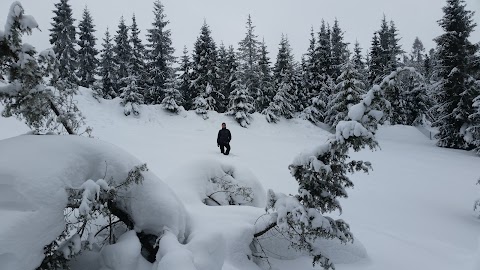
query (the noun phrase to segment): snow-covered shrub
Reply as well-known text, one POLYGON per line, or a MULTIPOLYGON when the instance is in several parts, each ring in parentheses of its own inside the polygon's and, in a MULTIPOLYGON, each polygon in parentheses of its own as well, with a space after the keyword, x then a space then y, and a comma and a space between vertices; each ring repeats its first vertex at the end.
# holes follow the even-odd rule
POLYGON ((144 179, 142 172, 149 170, 145 163, 130 170, 126 179, 120 184, 115 186, 112 180, 108 181, 101 179, 95 180, 89 179, 82 184, 79 188, 68 188, 68 202, 65 211, 65 219, 66 223, 65 228, 62 233, 50 244, 45 247, 45 258, 38 270, 46 269, 69 269, 68 261, 84 250, 92 250, 94 244, 101 247, 106 240, 110 244, 114 244, 118 237, 115 233, 115 228, 120 222, 124 222, 123 226, 132 227, 128 220, 122 220, 122 218, 114 215, 119 211, 115 204, 117 200, 122 200, 121 196, 118 196, 118 191, 127 189, 130 185, 134 184, 138 185, 142 183, 144 179), (109 234, 101 234, 101 232, 108 229, 109 234))
POLYGON ((247 186, 241 185, 234 177, 233 171, 226 170, 224 175, 218 176, 214 176, 209 179, 210 184, 211 182, 210 191, 211 193, 206 195, 204 202, 208 205, 240 205, 251 204, 253 200, 253 189, 247 186))

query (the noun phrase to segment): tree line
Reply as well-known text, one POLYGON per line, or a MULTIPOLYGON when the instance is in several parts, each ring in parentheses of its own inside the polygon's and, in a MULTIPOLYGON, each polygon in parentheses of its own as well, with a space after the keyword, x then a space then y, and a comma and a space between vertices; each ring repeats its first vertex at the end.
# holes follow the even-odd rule
MULTIPOLYGON (((469 41, 469 36, 476 26, 472 14, 462 0, 448 0, 444 9, 444 17, 437 22, 446 32, 435 39, 437 46, 427 52, 420 39, 416 38, 409 53, 405 52, 399 44, 399 32, 393 21, 383 17, 378 30, 374 32, 368 53, 364 56, 358 42, 349 50, 339 21, 335 20, 332 25, 322 20, 318 31, 312 28, 308 50, 302 56, 300 61, 295 61, 287 35, 281 35, 275 62, 271 61, 266 43, 257 36, 251 15, 247 19, 244 38, 240 40, 236 50, 233 45, 216 44, 206 20, 202 26, 192 52, 184 48, 182 56, 176 57, 165 9, 160 1, 153 2, 154 19, 143 42, 134 14, 129 24, 121 16, 117 29, 113 35, 109 29, 105 32, 100 51, 96 49, 95 25, 88 9, 84 9, 82 18, 76 28, 69 0, 61 0, 55 6, 50 32, 51 53, 40 53, 39 62, 50 68, 43 68, 42 75, 53 79, 59 88, 75 93, 78 86, 92 88, 96 97, 105 99, 120 98, 126 115, 138 115, 140 104, 160 104, 169 111, 177 112, 182 108, 194 111, 206 119, 210 110, 233 116, 244 128, 250 124, 252 112, 263 113, 269 122, 276 122, 283 118, 301 117, 316 123, 323 122, 333 127, 340 121, 348 119, 348 108, 359 102, 369 89, 399 68, 411 67, 416 72, 398 73, 385 90, 385 96, 388 101, 380 110, 388 114, 387 120, 392 124, 412 125, 430 123, 439 129, 437 136, 439 146, 468 149, 480 146, 480 101, 479 94, 480 65, 478 45, 469 41), (55 56, 46 60, 45 55, 55 56)), ((1 74, 7 79, 12 79, 7 66, 2 64, 1 74)))

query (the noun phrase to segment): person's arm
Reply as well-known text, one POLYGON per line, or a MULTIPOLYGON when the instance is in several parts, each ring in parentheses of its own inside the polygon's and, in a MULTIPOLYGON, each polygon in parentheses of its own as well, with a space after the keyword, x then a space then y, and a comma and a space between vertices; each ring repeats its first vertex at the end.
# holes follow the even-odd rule
POLYGON ((219 145, 220 133, 220 132, 219 130, 217 137, 217 145, 219 145))
POLYGON ((229 143, 230 142, 232 138, 230 130, 228 130, 229 139, 229 143))

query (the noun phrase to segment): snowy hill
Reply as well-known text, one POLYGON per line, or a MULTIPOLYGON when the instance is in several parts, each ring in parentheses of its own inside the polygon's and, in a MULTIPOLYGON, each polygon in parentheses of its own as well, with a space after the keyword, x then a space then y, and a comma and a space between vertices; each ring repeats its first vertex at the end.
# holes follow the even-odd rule
MULTIPOLYGON (((157 175, 173 191, 185 207, 189 224, 187 228, 191 242, 177 255, 191 257, 198 269, 260 269, 245 256, 248 251, 254 223, 264 212, 265 191, 271 189, 288 194, 296 194, 297 184, 287 168, 297 154, 324 143, 329 133, 301 119, 283 120, 276 124, 268 124, 263 115, 255 114, 251 125, 247 128, 240 127, 233 118, 212 112, 206 121, 192 112, 183 112, 179 115, 168 114, 158 106, 142 106, 140 118, 125 117, 118 100, 95 100, 88 89, 83 89, 77 99, 88 125, 93 127, 93 136, 108 143, 97 143, 93 146, 84 138, 73 148, 63 148, 61 140, 28 136, 2 140, 28 132, 27 128, 17 120, 0 118, 0 159, 5 167, 16 160, 9 157, 17 153, 33 154, 28 148, 43 142, 42 151, 26 159, 16 155, 17 162, 25 162, 24 166, 33 170, 33 162, 40 173, 50 162, 37 163, 36 158, 49 158, 56 153, 74 151, 85 148, 85 161, 90 156, 106 155, 114 164, 117 156, 127 155, 131 165, 136 160, 147 163, 154 183, 157 175), (250 206, 209 207, 200 201, 204 186, 202 181, 226 170, 233 170, 236 180, 254 187, 255 194, 250 206), (232 150, 230 156, 221 155, 216 145, 216 135, 223 121, 232 132, 232 150)), ((350 198, 341 201, 343 208, 342 218, 348 222, 356 238, 355 244, 347 246, 327 241, 321 244, 329 249, 328 254, 336 264, 337 269, 401 270, 405 269, 480 270, 479 227, 480 223, 472 209, 473 203, 480 195, 480 188, 474 184, 480 175, 479 157, 470 152, 439 148, 415 128, 406 126, 388 126, 380 128, 377 137, 382 149, 376 152, 364 151, 351 155, 372 162, 374 170, 368 175, 356 174, 352 176, 356 188, 347 191, 350 198)), ((12 252, 20 250, 26 254, 38 255, 40 245, 31 245, 35 235, 48 235, 48 218, 43 218, 40 227, 26 225, 24 215, 43 216, 44 207, 50 207, 50 201, 34 198, 37 205, 33 209, 31 204, 19 205, 18 196, 6 197, 7 192, 16 192, 23 196, 33 192, 29 182, 23 182, 26 188, 12 188, 11 178, 4 177, 0 170, 0 214, 5 222, 0 227, 0 269, 17 269, 18 264, 12 264, 12 252), (32 236, 13 233, 20 225, 25 231, 39 229, 32 236)), ((312 269, 311 260, 298 254, 286 260, 281 247, 265 243, 272 253, 278 253, 270 261, 273 269, 312 269)), ((95 262, 98 255, 90 255, 77 262, 73 269, 101 269, 95 262)), ((135 245, 129 234, 122 241, 128 247, 112 249, 108 252, 126 252, 135 245)), ((83 168, 73 160, 52 160, 53 164, 64 162, 77 169, 83 168)), ((91 178, 102 173, 88 166, 92 171, 82 171, 91 178)), ((138 270, 151 269, 139 262, 136 266, 138 270)), ((153 198, 156 188, 152 188, 149 193, 153 198)), ((103 263, 109 257, 104 254, 103 263)), ((41 192, 44 186, 37 185, 41 192)), ((15 174, 20 175, 20 167, 15 174)), ((31 260, 39 259, 32 255, 31 260)))

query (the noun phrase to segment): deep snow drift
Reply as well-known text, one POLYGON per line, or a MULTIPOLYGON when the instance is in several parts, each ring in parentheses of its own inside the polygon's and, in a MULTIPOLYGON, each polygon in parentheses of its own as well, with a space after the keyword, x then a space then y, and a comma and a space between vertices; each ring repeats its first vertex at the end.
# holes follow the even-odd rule
MULTIPOLYGON (((125 117, 118 100, 95 100, 88 89, 82 89, 78 98, 78 104, 97 139, 79 138, 68 139, 56 136, 23 136, 0 141, 0 248, 0 269, 17 269, 19 263, 30 268, 41 260, 41 249, 63 226, 62 206, 66 201, 64 188, 69 185, 79 185, 83 181, 105 177, 105 159, 111 174, 121 180, 131 167, 146 162, 150 170, 145 184, 136 191, 145 204, 155 200, 156 209, 136 201, 138 217, 152 218, 141 224, 162 231, 154 211, 173 211, 168 230, 162 240, 156 266, 139 259, 139 243, 134 234, 125 234, 117 244, 103 249, 101 254, 87 254, 74 265, 74 269, 109 269, 191 269, 260 269, 250 259, 250 244, 257 220, 264 212, 265 189, 295 195, 297 186, 287 167, 299 153, 311 150, 326 141, 329 133, 304 120, 282 120, 277 124, 268 124, 263 115, 255 114, 251 125, 246 129, 239 126, 232 117, 209 112, 209 119, 204 120, 193 112, 181 112, 179 116, 167 113, 159 106, 141 106, 140 118, 125 117), (238 186, 251 187, 254 195, 241 206, 208 206, 204 202, 216 188, 210 180, 228 173, 238 186), (216 146, 216 134, 223 121, 232 132, 232 153, 224 157, 216 146), (183 245, 176 240, 183 232, 186 238, 183 245), (178 265, 176 258, 184 258, 185 265, 178 265), (126 268, 111 268, 120 263, 126 268)), ((356 238, 355 244, 346 246, 326 241, 321 245, 329 247, 329 254, 339 269, 399 270, 407 269, 479 269, 479 221, 472 210, 473 202, 480 197, 480 187, 474 184, 480 175, 479 157, 470 152, 439 148, 415 128, 403 126, 382 127, 376 135, 382 150, 352 153, 352 157, 371 161, 374 169, 369 175, 356 174, 351 176, 356 188, 347 191, 350 198, 341 201, 343 209, 341 217, 349 223, 356 238)), ((270 264, 273 269, 312 269, 311 260, 279 245, 282 241, 279 237, 266 239, 264 245, 271 257, 270 264)), ((15 119, 0 118, 0 140, 28 132, 24 125, 15 119)), ((220 201, 228 199, 217 194, 220 201)))

